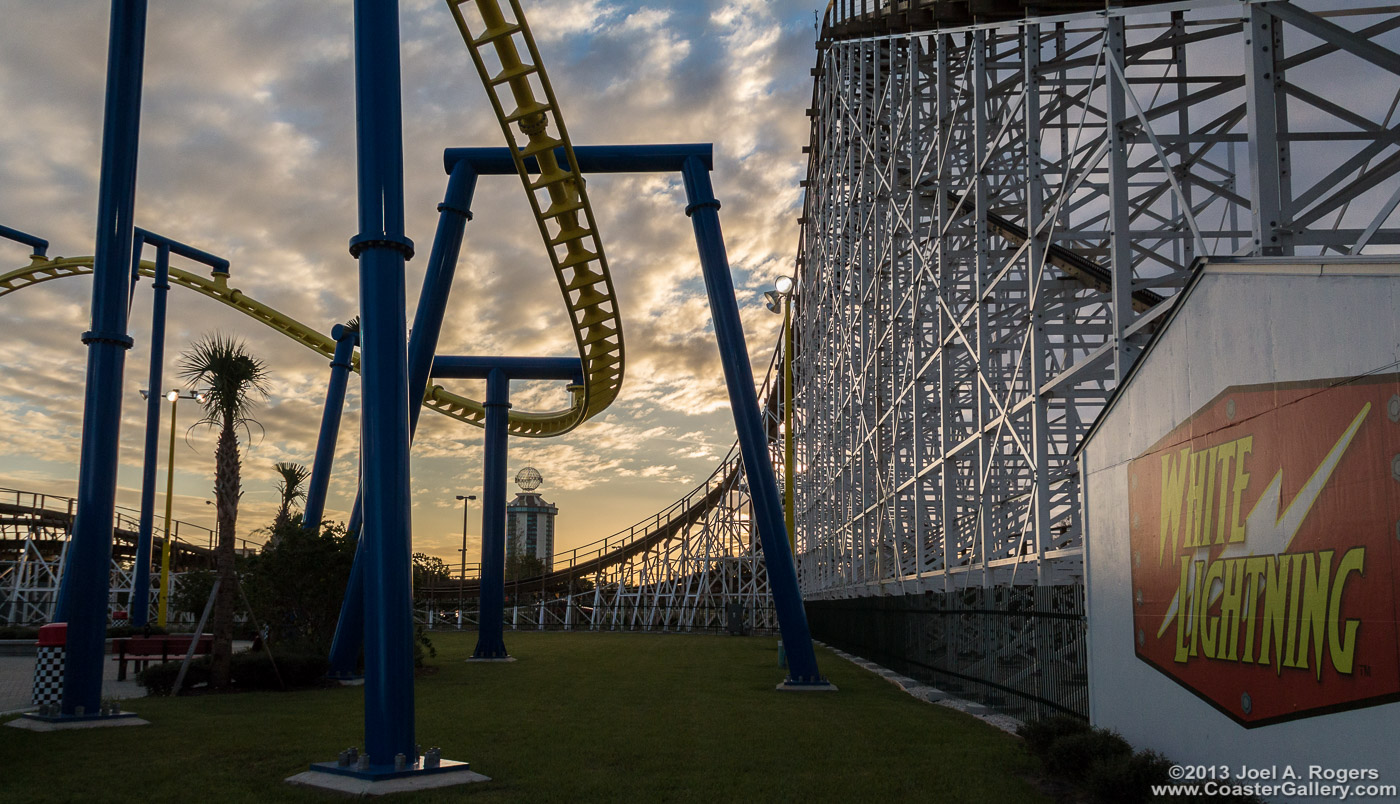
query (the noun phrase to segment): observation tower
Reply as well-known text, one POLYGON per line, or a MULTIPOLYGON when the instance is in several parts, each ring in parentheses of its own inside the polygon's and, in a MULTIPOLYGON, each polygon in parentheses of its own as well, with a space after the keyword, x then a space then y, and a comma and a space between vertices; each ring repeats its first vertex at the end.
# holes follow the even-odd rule
POLYGON ((522 490, 507 506, 507 563, 512 562, 519 556, 531 556, 539 560, 544 571, 553 570, 555 523, 558 507, 547 501, 536 491, 543 482, 541 474, 530 466, 517 472, 514 481, 522 490))

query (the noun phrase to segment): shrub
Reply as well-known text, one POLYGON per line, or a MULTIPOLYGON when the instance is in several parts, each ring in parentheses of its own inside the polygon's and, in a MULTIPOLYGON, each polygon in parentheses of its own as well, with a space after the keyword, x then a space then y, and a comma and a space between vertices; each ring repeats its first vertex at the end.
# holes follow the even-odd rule
POLYGON ((292 652, 286 653, 274 652, 275 664, 265 651, 248 651, 234 654, 231 670, 233 684, 244 690, 279 690, 315 686, 328 670, 328 660, 322 655, 292 652))
MULTIPOLYGON (((163 663, 154 663, 138 673, 136 682, 146 689, 148 696, 165 696, 170 694, 179 672, 182 660, 163 663)), ((212 658, 208 655, 193 658, 181 688, 186 689, 208 682, 212 658)))
POLYGON ((1090 800, 1096 804, 1145 804, 1151 800, 1153 785, 1170 783, 1169 770, 1173 764, 1169 759, 1153 751, 1140 751, 1135 753, 1118 754, 1094 760, 1085 777, 1085 784, 1090 800))
POLYGON ((414 654, 414 668, 421 668, 425 666, 427 658, 436 658, 436 650, 426 631, 426 627, 420 624, 415 627, 414 654))
POLYGON ((1060 738, 1089 731, 1090 727, 1086 721, 1067 715, 1062 714, 1022 724, 1017 730, 1017 734, 1024 739, 1028 750, 1039 759, 1045 761, 1053 743, 1060 738))
POLYGON ((108 627, 106 634, 107 638, 128 638, 134 636, 141 636, 164 635, 170 632, 166 629, 154 625, 150 625, 140 628, 136 628, 128 625, 108 627))
POLYGON ((1044 760, 1046 769, 1052 774, 1073 782, 1084 781, 1095 761, 1106 761, 1128 756, 1133 753, 1132 747, 1117 733, 1102 729, 1092 729, 1075 734, 1069 734, 1056 739, 1050 746, 1044 760))

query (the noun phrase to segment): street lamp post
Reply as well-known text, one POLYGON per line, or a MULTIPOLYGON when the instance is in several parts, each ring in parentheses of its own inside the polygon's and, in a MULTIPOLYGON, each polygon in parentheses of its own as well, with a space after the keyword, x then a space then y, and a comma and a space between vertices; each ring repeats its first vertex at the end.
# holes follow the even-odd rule
MULTIPOLYGON (((173 479, 178 399, 189 399, 204 402, 205 393, 172 389, 165 396, 172 404, 170 439, 167 463, 167 483, 165 501, 165 520, 164 527, 165 535, 162 541, 160 586, 158 598, 157 623, 159 627, 166 628, 168 620, 168 605, 170 586, 169 576, 171 549, 171 535, 173 504, 173 479)), ((147 397, 147 391, 141 391, 143 397, 147 397)))
POLYGON ((792 293, 794 282, 790 277, 782 276, 775 281, 776 290, 764 294, 769 300, 768 309, 777 314, 778 297, 782 299, 782 311, 784 315, 783 334, 783 387, 782 394, 784 417, 784 502, 785 522, 791 550, 795 558, 795 516, 793 402, 793 357, 794 339, 791 320, 792 293))
POLYGON ((461 574, 459 578, 459 602, 457 619, 459 630, 462 626, 464 601, 465 569, 467 549, 468 516, 469 502, 477 499, 476 495, 457 495, 456 499, 464 502, 462 547, 460 551, 461 555, 461 574))

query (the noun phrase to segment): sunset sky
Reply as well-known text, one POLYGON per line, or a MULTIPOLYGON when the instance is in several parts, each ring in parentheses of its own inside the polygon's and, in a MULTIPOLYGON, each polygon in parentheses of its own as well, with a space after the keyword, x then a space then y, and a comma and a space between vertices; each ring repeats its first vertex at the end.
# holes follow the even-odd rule
MULTIPOLYGON (((324 332, 357 313, 356 267, 346 243, 356 233, 351 5, 320 0, 265 0, 261 2, 151 3, 148 20, 136 224, 230 259, 232 287, 324 332)), ((762 379, 780 324, 761 299, 776 277, 793 270, 814 53, 814 0, 659 3, 532 0, 524 5, 575 145, 713 141, 716 191, 755 371, 762 379)), ((591 176, 589 190, 620 303, 628 360, 624 392, 606 413, 560 439, 510 441, 509 473, 534 465, 546 479, 539 492, 559 506, 558 547, 566 550, 625 528, 663 507, 706 478, 733 441, 733 430, 679 176, 591 176)), ((0 0, 0 108, 0 223, 49 239, 51 257, 93 254, 108 16, 105 2, 0 0)), ((86 349, 78 338, 89 326, 90 278, 58 280, 0 298, 0 486, 63 495, 76 491, 86 349)), ((566 313, 517 178, 484 176, 478 187, 439 351, 446 354, 573 356, 566 313)), ((445 184, 444 147, 505 144, 467 52, 443 2, 401 1, 407 232, 419 249, 406 271, 412 316, 445 184)), ((177 353, 208 332, 235 334, 270 365, 271 391, 244 456, 241 534, 269 525, 276 508, 274 462, 311 463, 329 370, 325 359, 212 300, 178 287, 171 291, 165 387, 173 388, 177 353)), ((481 432, 425 411, 413 451, 414 548, 457 563, 462 517, 457 494, 481 494, 481 432)), ((139 500, 151 302, 151 283, 142 280, 135 295, 124 385, 119 502, 135 507, 139 500)), ((213 431, 185 428, 197 419, 192 403, 182 403, 176 462, 175 518, 212 526, 213 431)), ((359 386, 352 376, 328 506, 328 519, 347 519, 356 479, 359 386)), ((27 265, 28 248, 0 240, 0 273, 27 265)), ((468 562, 479 558, 480 501, 472 506, 468 562)), ((477 399, 483 389, 470 382, 442 383, 477 399)), ((162 430, 158 482, 163 493, 166 437, 162 430)))

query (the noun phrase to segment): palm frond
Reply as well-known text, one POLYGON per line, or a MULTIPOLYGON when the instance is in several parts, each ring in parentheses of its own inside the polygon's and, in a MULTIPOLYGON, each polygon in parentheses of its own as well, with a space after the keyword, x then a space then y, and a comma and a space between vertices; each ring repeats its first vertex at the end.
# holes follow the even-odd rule
POLYGON ((254 394, 266 398, 268 389, 268 369, 263 361, 249 354, 243 341, 216 332, 199 340, 181 355, 178 365, 179 376, 193 387, 202 388, 205 396, 202 403, 205 413, 200 423, 219 426, 229 423, 235 426, 256 423, 252 416, 254 394))

